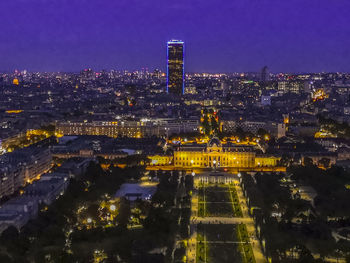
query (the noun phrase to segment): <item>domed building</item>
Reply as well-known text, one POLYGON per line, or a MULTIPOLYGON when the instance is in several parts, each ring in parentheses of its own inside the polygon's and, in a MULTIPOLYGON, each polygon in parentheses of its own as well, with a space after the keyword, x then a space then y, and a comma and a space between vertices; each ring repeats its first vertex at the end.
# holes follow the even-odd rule
POLYGON ((247 168, 251 168, 255 167, 255 158, 256 154, 254 148, 251 146, 239 146, 232 144, 224 144, 223 146, 221 142, 218 138, 214 137, 206 144, 189 144, 181 145, 175 148, 173 161, 175 167, 191 168, 189 167, 199 168, 222 167, 247 168))
POLYGON ((210 147, 216 147, 214 146, 218 147, 221 147, 221 141, 218 139, 220 138, 214 137, 208 142, 207 146, 210 147))

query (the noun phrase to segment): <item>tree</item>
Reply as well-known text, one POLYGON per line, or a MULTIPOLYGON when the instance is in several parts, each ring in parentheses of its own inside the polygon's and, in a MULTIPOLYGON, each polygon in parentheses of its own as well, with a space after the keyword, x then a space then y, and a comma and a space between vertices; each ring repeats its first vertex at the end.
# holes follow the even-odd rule
POLYGON ((325 168, 329 168, 330 164, 330 159, 328 158, 322 158, 319 162, 320 165, 325 168))
POLYGON ((104 172, 100 165, 99 164, 94 162, 95 161, 91 161, 87 169, 85 176, 86 179, 92 182, 95 182, 98 177, 104 174, 104 172))
POLYGON ((118 225, 122 227, 122 228, 126 228, 130 218, 131 212, 130 203, 127 199, 123 198, 124 199, 121 199, 119 210, 119 215, 118 213, 117 219, 118 225))
POLYGON ((268 133, 265 129, 261 128, 259 128, 257 132, 257 135, 260 137, 265 137, 263 136, 268 135, 268 133))
POLYGON ((244 140, 245 138, 245 134, 244 130, 240 127, 238 127, 235 131, 236 136, 241 140, 244 140))
POLYGON ((10 263, 14 261, 8 256, 8 255, 4 253, 0 253, 0 262, 5 262, 10 263))
POLYGON ((298 262, 306 263, 313 262, 314 260, 314 259, 310 251, 306 247, 302 246, 301 245, 299 257, 299 261, 298 262))
POLYGON ((193 189, 194 179, 193 181, 193 176, 189 174, 187 174, 185 178, 185 183, 186 191, 188 192, 193 189))
POLYGON ((19 235, 17 228, 11 225, 12 226, 10 226, 2 232, 1 236, 1 240, 5 243, 9 241, 13 241, 17 239, 18 239, 19 235))
POLYGON ((147 217, 144 222, 144 227, 157 233, 161 233, 161 232, 165 233, 169 233, 169 232, 171 228, 171 223, 173 218, 171 218, 169 213, 164 209, 159 207, 159 208, 152 207, 147 217))
POLYGON ((99 205, 95 203, 94 203, 90 205, 89 205, 86 212, 88 216, 92 218, 93 220, 98 221, 99 219, 99 213, 98 208, 99 210, 99 205))
POLYGON ((313 164, 313 160, 312 159, 308 157, 304 157, 304 166, 311 166, 315 165, 313 164))
POLYGON ((211 127, 209 122, 209 118, 207 114, 205 114, 203 118, 202 126, 204 131, 205 135, 209 136, 211 132, 211 127))
POLYGON ((211 122, 210 120, 212 132, 213 131, 217 133, 219 129, 219 125, 217 120, 216 119, 214 115, 211 116, 211 122))

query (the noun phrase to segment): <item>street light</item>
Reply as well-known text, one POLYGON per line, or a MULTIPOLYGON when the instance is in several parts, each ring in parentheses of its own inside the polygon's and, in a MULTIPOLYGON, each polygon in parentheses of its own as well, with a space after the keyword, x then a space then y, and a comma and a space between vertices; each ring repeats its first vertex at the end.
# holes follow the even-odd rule
POLYGON ((239 178, 241 177, 241 173, 240 172, 237 174, 239 178))
POLYGON ((214 173, 216 173, 216 160, 214 158, 213 162, 214 168, 214 173))
POLYGON ((192 176, 195 176, 195 172, 192 172, 192 176))
POLYGON ((92 219, 90 218, 88 218, 87 221, 87 223, 90 223, 88 224, 92 223, 92 219))
POLYGON ((116 207, 113 203, 111 206, 110 204, 110 209, 111 211, 115 211, 116 209, 116 207))

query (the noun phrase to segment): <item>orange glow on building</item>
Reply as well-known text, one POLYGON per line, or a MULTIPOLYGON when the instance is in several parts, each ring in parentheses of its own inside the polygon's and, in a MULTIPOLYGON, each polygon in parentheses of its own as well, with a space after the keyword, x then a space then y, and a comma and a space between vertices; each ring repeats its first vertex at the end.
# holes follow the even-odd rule
POLYGON ((325 93, 326 92, 322 89, 320 89, 316 90, 312 95, 312 98, 314 102, 321 100, 323 100, 329 97, 329 95, 325 93))
POLYGON ((7 110, 6 113, 11 114, 17 114, 23 112, 23 110, 7 110))

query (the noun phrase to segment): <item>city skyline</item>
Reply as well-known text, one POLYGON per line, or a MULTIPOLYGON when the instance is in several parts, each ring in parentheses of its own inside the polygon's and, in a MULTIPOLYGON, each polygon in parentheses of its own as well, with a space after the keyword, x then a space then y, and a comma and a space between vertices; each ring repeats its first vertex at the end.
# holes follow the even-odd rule
POLYGON ((156 0, 151 3, 136 2, 132 5, 123 1, 106 1, 103 5, 78 1, 63 1, 16 0, 2 2, 0 6, 2 21, 1 28, 3 33, 0 37, 1 71, 12 71, 16 69, 26 69, 30 71, 78 71, 83 68, 106 69, 120 69, 135 70, 143 67, 158 68, 165 71, 166 41, 173 38, 181 39, 186 43, 187 57, 186 72, 251 72, 258 71, 267 64, 272 72, 349 72, 349 23, 347 19, 348 1, 338 1, 328 5, 328 1, 303 1, 295 0, 282 3, 278 1, 236 1, 204 2, 194 1, 184 3, 180 2, 176 5, 156 0), (17 10, 16 23, 13 23, 13 13, 5 10, 17 10))
POLYGON ((350 0, 233 0, 148 0, 1 0, 0 8, 0 263, 38 263, 42 262, 89 263, 123 262, 128 263, 317 263, 350 263, 350 41, 350 0))

